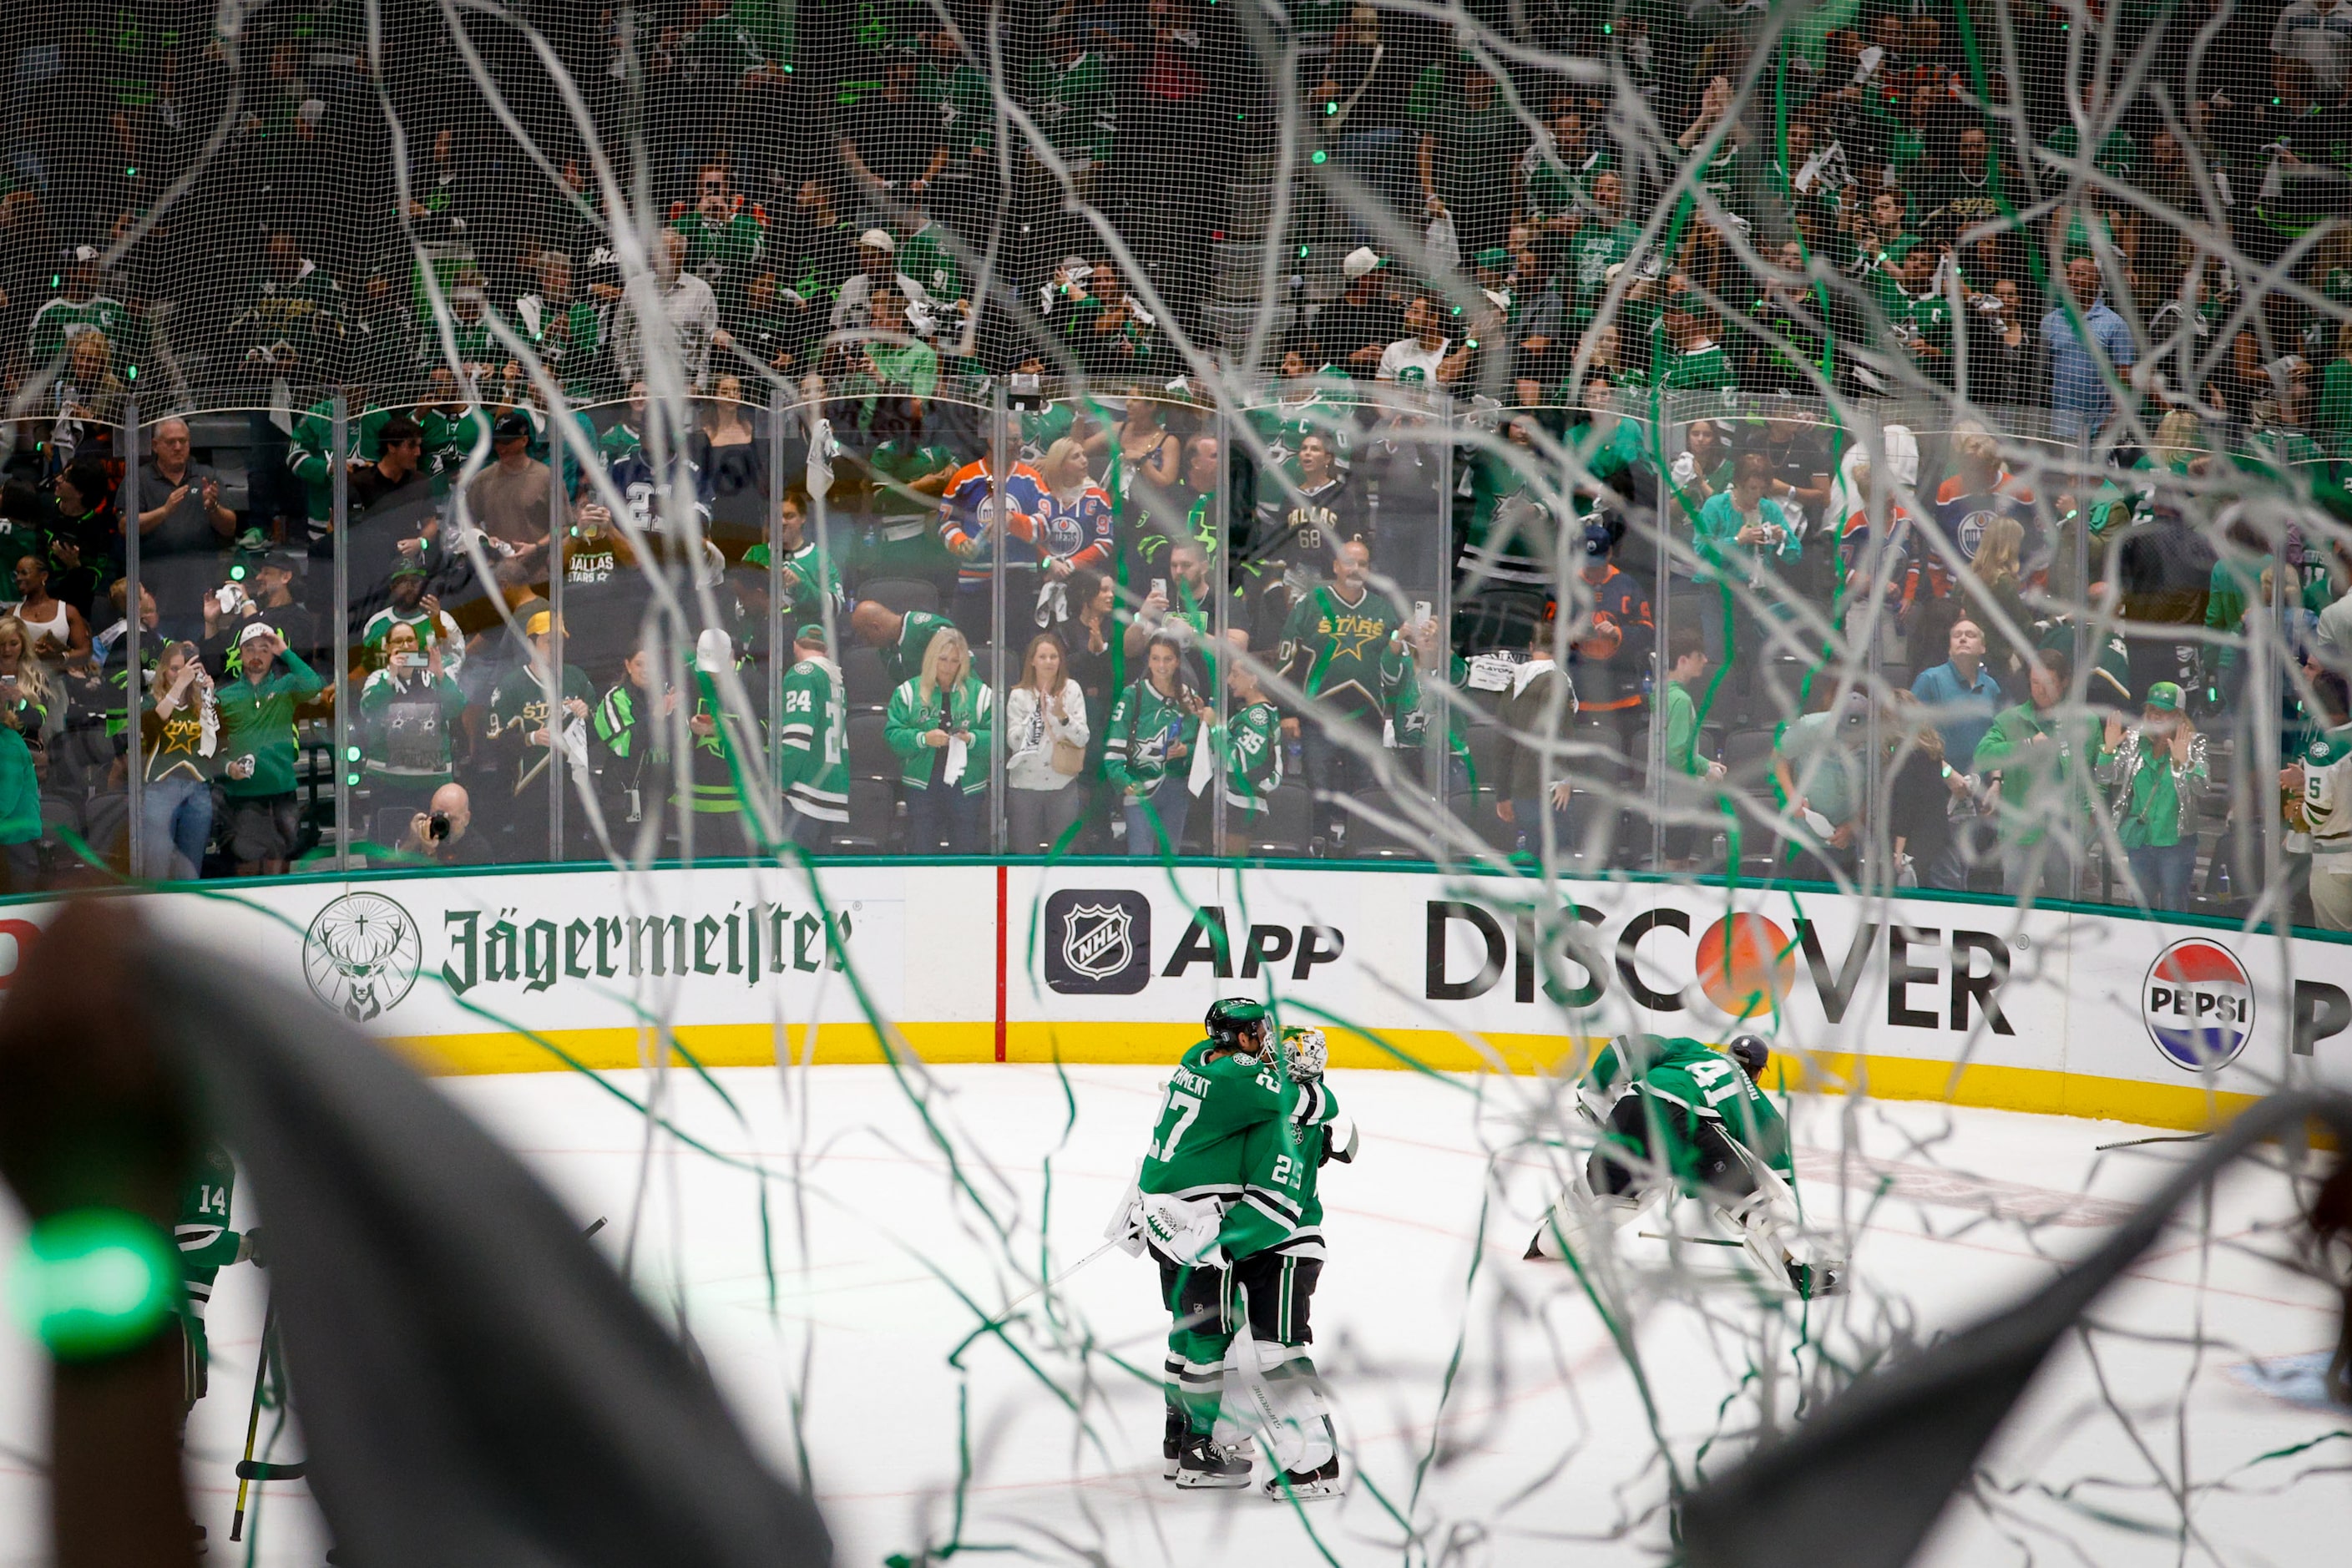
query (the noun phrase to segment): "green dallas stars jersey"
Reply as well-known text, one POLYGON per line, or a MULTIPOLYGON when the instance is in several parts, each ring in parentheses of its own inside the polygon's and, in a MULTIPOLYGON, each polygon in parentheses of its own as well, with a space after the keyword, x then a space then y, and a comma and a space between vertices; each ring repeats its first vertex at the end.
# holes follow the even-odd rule
POLYGON ((1283 1073, 1290 1099, 1288 1113, 1256 1124, 1244 1135, 1244 1190, 1241 1199, 1226 1210, 1218 1241, 1235 1264, 1265 1251, 1277 1251, 1296 1257, 1324 1258, 1318 1178, 1339 1113, 1337 1097, 1319 1081, 1297 1082, 1283 1073))
POLYGON ((229 1228, 236 1169, 226 1152, 216 1144, 205 1146, 184 1190, 173 1237, 180 1254, 184 1291, 179 1313, 188 1343, 184 1397, 190 1404, 204 1394, 208 1351, 205 1330, 205 1318, 219 1269, 237 1261, 243 1237, 229 1228))
POLYGON ((826 659, 814 657, 798 661, 786 675, 782 689, 777 769, 778 783, 786 799, 803 816, 824 822, 847 822, 848 777, 844 690, 840 671, 826 659))
POLYGON ((1231 1203, 1242 1199, 1245 1189, 1247 1139, 1253 1130, 1291 1114, 1299 1108, 1299 1089, 1276 1068, 1252 1057, 1228 1055, 1208 1059, 1213 1043, 1202 1039, 1187 1049, 1169 1082, 1138 1180, 1142 1193, 1186 1198, 1216 1197, 1231 1203))
POLYGON ((1712 341, 1704 341, 1690 350, 1671 353, 1664 361, 1656 378, 1656 385, 1661 392, 1733 388, 1737 383, 1723 346, 1712 341))
POLYGON ((1641 233, 1641 226, 1627 219, 1610 226, 1596 219, 1589 222, 1569 240, 1568 256, 1571 278, 1571 321, 1579 326, 1590 321, 1607 293, 1607 268, 1629 260, 1641 233))
MULTIPOLYGON (((803 623, 823 620, 824 604, 830 600, 836 616, 846 614, 839 569, 829 554, 822 553, 813 539, 785 555, 781 571, 783 586, 781 614, 788 631, 803 623)), ((770 564, 771 553, 764 541, 749 547, 742 558, 745 566, 763 570, 770 564)))
MULTIPOLYGON (((1170 770, 1166 751, 1172 743, 1192 743, 1200 724, 1182 700, 1194 694, 1179 679, 1174 696, 1162 697, 1145 678, 1136 680, 1118 693, 1106 727, 1104 773, 1108 782, 1128 794, 1139 795, 1151 791, 1170 770)), ((1180 771, 1189 773, 1190 758, 1179 758, 1180 771)))
POLYGON ((935 222, 929 222, 899 244, 896 256, 897 269, 918 283, 940 309, 941 325, 948 323, 950 308, 966 297, 965 275, 951 237, 935 222))
MULTIPOLYGON (((289 468, 307 487, 308 518, 316 535, 331 522, 334 458, 332 448, 332 399, 323 399, 312 405, 294 425, 288 459, 289 468)), ((399 410, 371 404, 362 410, 347 415, 347 457, 371 464, 383 457, 382 429, 399 410)), ((426 452, 431 453, 439 429, 446 440, 446 420, 431 410, 413 411, 425 435, 426 452)))
POLYGON ((1644 1094, 1656 1114, 1650 1122, 1653 1145, 1648 1156, 1662 1161, 1687 1190, 1693 1185, 1699 1156, 1696 1141, 1699 1121, 1709 1121, 1784 1177, 1794 1177, 1786 1122, 1736 1060, 1694 1038, 1636 1036, 1630 1061, 1612 1044, 1601 1051, 1579 1089, 1611 1105, 1625 1091, 1644 1094))
POLYGON ((1225 762, 1225 797, 1229 805, 1244 811, 1264 809, 1283 780, 1283 752, 1279 710, 1270 701, 1261 700, 1232 714, 1229 723, 1215 734, 1225 762))
POLYGON ((29 357, 34 365, 43 365, 63 355, 73 339, 92 329, 103 332, 113 349, 113 363, 119 373, 131 363, 125 335, 131 322, 131 310, 121 301, 100 294, 78 302, 58 295, 45 302, 35 314, 29 329, 29 357))
POLYGON ((1367 587, 1353 605, 1342 600, 1335 584, 1321 584, 1292 609, 1279 642, 1276 661, 1308 699, 1327 705, 1338 718, 1359 719, 1382 711, 1393 689, 1403 682, 1409 661, 1394 642, 1405 623, 1403 615, 1387 595, 1367 587))
POLYGON ((1031 66, 1028 100, 1034 114, 1055 150, 1066 159, 1088 158, 1099 164, 1110 159, 1117 112, 1108 77, 1102 61, 1089 52, 1065 66, 1050 59, 1039 59, 1031 66))
POLYGON ((897 641, 880 650, 882 660, 893 688, 921 677, 924 656, 933 637, 941 630, 955 629, 950 618, 931 612, 911 611, 905 614, 897 641))
MULTIPOLYGON (((1243 417, 1265 447, 1272 464, 1295 483, 1302 477, 1296 455, 1307 435, 1320 435, 1331 444, 1336 468, 1344 472, 1351 453, 1354 429, 1351 405, 1340 390, 1350 384, 1318 376, 1304 396, 1247 409, 1243 417)), ((1261 481, 1260 495, 1279 488, 1261 481)))

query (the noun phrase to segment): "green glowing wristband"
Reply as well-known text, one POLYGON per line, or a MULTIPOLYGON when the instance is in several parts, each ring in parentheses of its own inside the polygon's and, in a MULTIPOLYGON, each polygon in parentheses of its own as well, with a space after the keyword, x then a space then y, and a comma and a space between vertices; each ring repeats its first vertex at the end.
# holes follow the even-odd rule
POLYGON ((149 1220, 119 1209, 88 1208, 55 1215, 36 1224, 11 1273, 7 1295, 15 1316, 58 1361, 90 1362, 134 1349, 151 1339, 179 1305, 183 1286, 179 1258, 170 1240, 149 1220))

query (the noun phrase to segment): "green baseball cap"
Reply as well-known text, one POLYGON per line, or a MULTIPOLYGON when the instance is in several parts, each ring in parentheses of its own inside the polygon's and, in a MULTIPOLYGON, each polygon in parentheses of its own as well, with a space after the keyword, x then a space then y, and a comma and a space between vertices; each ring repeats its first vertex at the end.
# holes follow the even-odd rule
POLYGON ((1490 247, 1476 253, 1473 260, 1477 267, 1499 269, 1507 268, 1511 262, 1507 249, 1502 247, 1490 247))
POLYGON ((824 627, 821 623, 812 622, 803 624, 795 629, 794 637, 795 643, 824 647, 827 641, 824 627))
POLYGON ((2143 701, 2146 708, 2168 712, 2176 712, 2179 710, 2183 694, 2181 687, 2173 681, 2158 681, 2151 684, 2143 701))

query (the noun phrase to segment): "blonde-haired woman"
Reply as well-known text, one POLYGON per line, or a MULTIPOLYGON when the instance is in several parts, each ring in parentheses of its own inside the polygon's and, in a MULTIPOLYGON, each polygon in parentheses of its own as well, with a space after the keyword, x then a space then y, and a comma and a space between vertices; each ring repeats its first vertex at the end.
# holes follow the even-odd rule
POLYGON ((2152 460, 2176 474, 2188 475, 2191 462, 2203 452, 2202 426, 2197 414, 2186 408, 2175 408, 2164 416, 2155 432, 2150 453, 2152 460))
POLYGON ((2000 516, 1985 526, 1978 553, 1969 568, 1978 586, 1973 597, 1979 605, 1991 604, 2015 630, 2001 631, 1998 616, 1979 608, 1971 615, 1986 628, 1987 663, 2011 698, 2021 700, 2030 668, 2028 655, 2037 640, 2032 615, 2023 600, 2021 553, 2025 533, 2021 523, 2014 517, 2000 516), (2016 637, 2023 637, 2025 647, 2020 647, 2016 637))
POLYGON ((31 634, 15 616, 0 616, 0 867, 5 870, 5 892, 34 892, 38 881, 37 841, 41 832, 41 786, 46 753, 42 738, 47 710, 53 704, 46 673, 31 655, 31 634))
MULTIPOLYGON (((199 875, 213 821, 212 779, 215 771, 218 729, 214 684, 193 643, 183 641, 167 644, 151 679, 141 716, 144 785, 142 816, 142 838, 136 874, 147 880, 190 879, 199 875)), ((0 644, 4 644, 13 618, 0 622, 0 644)))
POLYGON ((908 826, 908 850, 914 854, 973 854, 983 848, 982 809, 988 787, 993 713, 992 693, 972 670, 969 646, 962 633, 951 627, 937 631, 926 647, 919 675, 899 685, 889 700, 885 720, 885 741, 901 760, 908 826))
POLYGON ((1084 691, 1070 673, 1065 646, 1054 633, 1036 634, 1025 653, 1019 684, 1007 692, 1005 784, 1010 850, 1014 853, 1045 853, 1052 849, 1079 819, 1089 792, 1077 782, 1086 774, 1087 749, 1091 736, 1084 691))

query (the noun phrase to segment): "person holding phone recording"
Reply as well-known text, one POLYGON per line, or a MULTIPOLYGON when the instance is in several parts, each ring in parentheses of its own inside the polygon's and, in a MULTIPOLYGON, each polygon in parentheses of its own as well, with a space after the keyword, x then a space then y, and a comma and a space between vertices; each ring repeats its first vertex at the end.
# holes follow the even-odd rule
POLYGON ((1134 858, 1155 858, 1178 852, 1192 801, 1190 786, 1192 747, 1210 708, 1200 693, 1181 679, 1181 647, 1171 634, 1152 636, 1146 651, 1146 674, 1121 693, 1109 716, 1104 767, 1107 779, 1120 791, 1128 854, 1134 858))
MULTIPOLYGON (((219 763, 219 722, 214 684, 193 643, 175 640, 161 656, 142 710, 142 755, 145 770, 142 805, 142 839, 135 874, 147 880, 190 879, 199 877, 213 823, 212 780, 219 763)), ((0 673, 0 721, 22 731, 27 710, 4 673, 0 673)))

